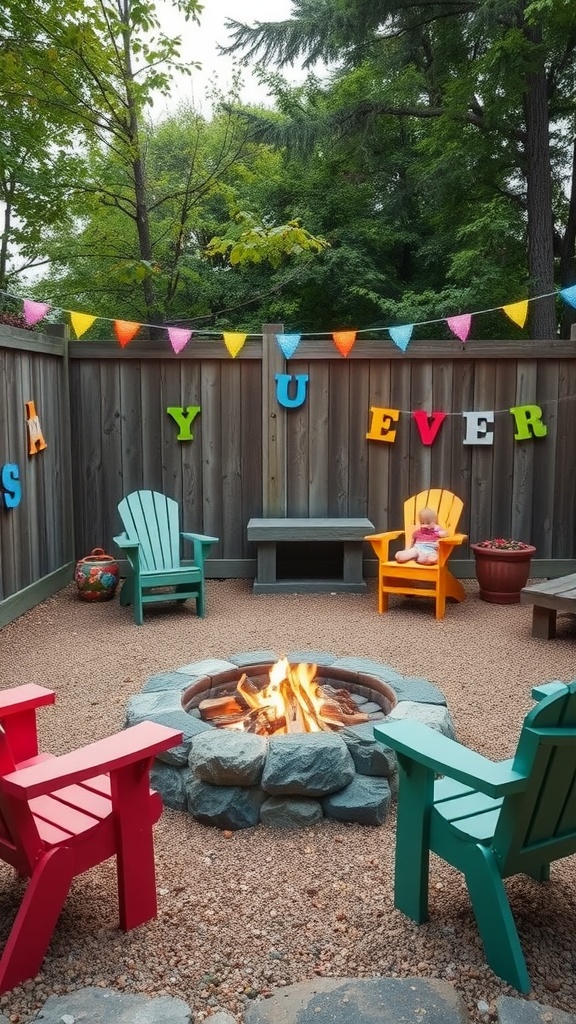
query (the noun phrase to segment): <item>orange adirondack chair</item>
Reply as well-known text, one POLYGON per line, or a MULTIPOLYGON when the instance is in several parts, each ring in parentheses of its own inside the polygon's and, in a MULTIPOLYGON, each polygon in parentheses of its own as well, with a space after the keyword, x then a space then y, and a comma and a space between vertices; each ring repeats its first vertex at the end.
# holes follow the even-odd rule
POLYGON ((40 706, 55 703, 54 692, 32 684, 0 691, 0 858, 30 880, 0 960, 0 994, 38 974, 73 877, 111 857, 116 856, 121 928, 129 930, 156 916, 157 910, 152 826, 161 815, 162 799, 149 788, 149 769, 155 755, 181 742, 182 733, 148 721, 58 758, 38 751, 35 710, 40 706))
POLYGON ((448 571, 447 561, 454 548, 467 539, 466 535, 455 533, 463 508, 463 501, 451 492, 439 489, 430 489, 411 497, 404 504, 404 529, 369 535, 365 539, 371 543, 379 562, 378 585, 378 609, 380 614, 388 610, 389 593, 434 598, 436 619, 443 619, 445 612, 446 598, 452 598, 460 602, 466 598, 462 584, 448 571), (418 512, 427 506, 436 512, 439 525, 448 531, 448 536, 439 540, 438 561, 435 565, 421 565, 412 560, 402 564, 389 557, 389 543, 404 535, 406 547, 410 545, 412 534, 417 523, 418 512))

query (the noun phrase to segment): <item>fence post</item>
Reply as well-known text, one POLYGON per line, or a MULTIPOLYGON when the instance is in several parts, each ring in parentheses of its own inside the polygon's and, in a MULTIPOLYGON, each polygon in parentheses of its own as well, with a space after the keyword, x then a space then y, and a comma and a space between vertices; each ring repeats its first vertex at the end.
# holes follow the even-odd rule
POLYGON ((575 323, 571 325, 571 329, 570 340, 572 341, 576 341, 576 323, 575 323))
POLYGON ((287 513, 287 453, 286 436, 287 414, 286 409, 277 402, 275 374, 285 372, 285 359, 276 340, 276 333, 283 333, 283 324, 264 324, 262 330, 262 497, 263 516, 268 517, 285 517, 287 513))

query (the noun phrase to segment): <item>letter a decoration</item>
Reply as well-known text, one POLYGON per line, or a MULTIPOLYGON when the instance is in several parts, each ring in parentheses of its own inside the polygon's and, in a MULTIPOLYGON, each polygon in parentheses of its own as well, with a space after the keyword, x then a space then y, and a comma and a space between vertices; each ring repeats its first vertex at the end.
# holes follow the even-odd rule
POLYGON ((28 454, 32 455, 36 454, 48 446, 43 436, 38 415, 36 411, 34 400, 25 403, 27 425, 29 441, 28 454))

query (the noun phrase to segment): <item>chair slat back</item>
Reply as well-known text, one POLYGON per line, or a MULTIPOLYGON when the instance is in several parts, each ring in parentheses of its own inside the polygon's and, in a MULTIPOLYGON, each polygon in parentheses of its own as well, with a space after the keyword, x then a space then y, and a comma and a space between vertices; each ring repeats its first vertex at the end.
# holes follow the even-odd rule
POLYGON ((504 874, 525 871, 576 852, 576 680, 542 700, 525 718, 512 767, 530 778, 525 792, 506 798, 503 802, 494 838, 493 845, 504 874))
POLYGON ((180 568, 180 534, 179 511, 177 502, 158 492, 144 490, 131 493, 120 502, 118 509, 128 538, 138 542, 140 546, 140 566, 149 572, 180 568))
POLYGON ((431 508, 436 512, 439 525, 448 531, 449 536, 456 533, 463 508, 463 503, 461 499, 450 491, 439 489, 429 489, 409 498, 404 504, 404 527, 407 543, 411 540, 412 532, 418 523, 418 513, 424 508, 431 508))
POLYGON ((42 848, 42 844, 29 806, 25 803, 6 796, 2 791, 1 782, 2 777, 15 771, 17 767, 12 754, 4 728, 0 724, 0 858, 25 873, 29 873, 42 848))

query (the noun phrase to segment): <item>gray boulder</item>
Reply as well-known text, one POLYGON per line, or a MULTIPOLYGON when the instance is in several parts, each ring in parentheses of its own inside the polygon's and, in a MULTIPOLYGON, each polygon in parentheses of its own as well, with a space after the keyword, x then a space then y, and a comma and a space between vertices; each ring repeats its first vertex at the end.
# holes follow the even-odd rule
POLYGON ((347 787, 339 792, 331 794, 322 800, 322 808, 326 817, 342 821, 356 822, 367 825, 380 825, 385 819, 391 799, 391 791, 387 779, 359 775, 355 775, 347 787))
POLYGON ((335 733, 322 732, 300 735, 274 736, 270 739, 261 784, 266 793, 273 795, 294 795, 316 797, 326 795, 344 788, 352 779, 355 773, 352 757, 343 739, 335 733))
POLYGON ((389 778, 396 770, 396 757, 395 752, 375 739, 372 723, 366 723, 341 730, 340 735, 348 747, 355 765, 356 772, 362 775, 389 778))
POLYGON ((165 691, 178 691, 179 695, 189 684, 190 680, 181 673, 174 671, 156 674, 147 679, 142 688, 142 693, 149 693, 165 691))
POLYGON ((262 805, 260 811, 260 820, 263 825, 285 828, 296 827, 303 827, 314 824, 323 818, 322 806, 317 800, 301 797, 269 797, 262 805))
POLYGON ((181 744, 161 753, 158 758, 167 764, 183 767, 187 765, 193 737, 207 730, 214 731, 210 725, 184 712, 181 706, 179 691, 169 690, 135 695, 129 698, 126 717, 125 727, 129 727, 143 721, 150 721, 176 729, 183 733, 183 740, 181 744))
POLYGON ((190 778, 190 770, 186 767, 174 767, 155 760, 150 773, 150 783, 152 788, 159 793, 165 806, 177 810, 182 811, 187 809, 186 783, 190 778))
POLYGON ((237 830, 254 826, 258 824, 261 806, 266 796, 259 787, 215 786, 192 777, 186 787, 188 811, 201 823, 214 826, 224 829, 237 830))
POLYGON ((498 1015, 498 1024, 576 1024, 576 1017, 572 1014, 535 1001, 528 1001, 518 998, 506 996, 499 996, 496 1002, 496 1008, 498 1015))
POLYGON ((228 730, 212 729, 193 738, 189 761, 190 767, 195 775, 204 782, 221 785, 253 786, 260 780, 267 752, 267 740, 259 735, 228 730))
POLYGON ((433 704, 423 704, 411 701, 400 701, 391 711, 386 720, 394 720, 409 719, 413 721, 420 722, 450 738, 455 740, 455 732, 453 722, 447 707, 433 704))

